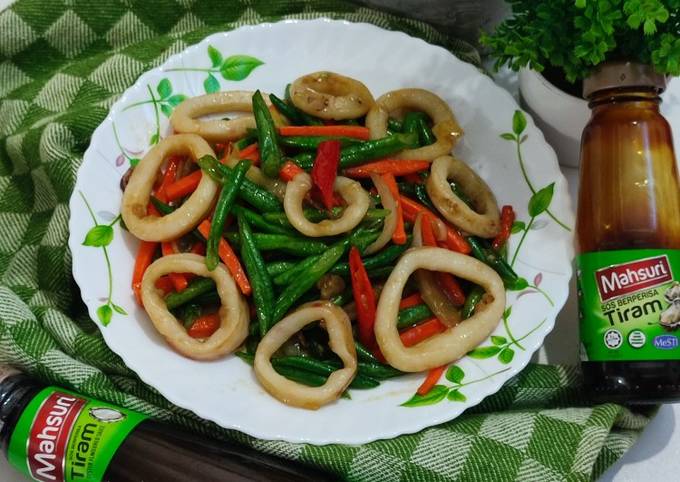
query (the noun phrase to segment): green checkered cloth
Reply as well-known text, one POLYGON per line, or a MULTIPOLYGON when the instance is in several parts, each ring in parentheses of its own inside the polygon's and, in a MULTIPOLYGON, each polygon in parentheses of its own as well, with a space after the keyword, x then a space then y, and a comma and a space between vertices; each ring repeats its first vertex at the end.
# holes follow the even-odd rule
POLYGON ((154 417, 220 439, 234 440, 266 452, 320 467, 348 480, 509 480, 590 480, 597 477, 632 445, 649 418, 616 405, 585 406, 575 368, 531 365, 498 393, 454 421, 413 434, 359 446, 315 446, 258 440, 237 432, 221 429, 172 404, 139 380, 105 344, 97 326, 89 318, 71 274, 71 255, 67 247, 69 202, 77 170, 94 129, 104 119, 111 104, 144 72, 210 34, 247 24, 291 18, 331 17, 372 23, 387 29, 398 29, 447 48, 466 61, 479 62, 476 51, 464 43, 447 38, 425 24, 364 8, 344 1, 256 0, 225 1, 147 0, 21 0, 0 14, 0 362, 10 363, 45 381, 149 414, 154 417))

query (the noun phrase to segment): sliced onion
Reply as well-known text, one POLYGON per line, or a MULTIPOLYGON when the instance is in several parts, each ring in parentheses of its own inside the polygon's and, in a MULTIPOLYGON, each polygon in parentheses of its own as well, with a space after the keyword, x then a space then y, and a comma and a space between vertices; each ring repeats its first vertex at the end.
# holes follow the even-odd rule
POLYGON ((357 370, 357 357, 352 334, 351 323, 346 313, 339 307, 328 301, 315 301, 304 305, 277 323, 263 338, 258 345, 254 362, 254 370, 258 380, 268 393, 287 405, 310 409, 316 409, 339 398, 353 380, 357 370), (330 348, 342 360, 344 367, 331 373, 324 385, 317 387, 306 386, 288 379, 277 373, 271 363, 271 357, 289 339, 307 325, 321 319, 321 325, 328 331, 330 348))
MULTIPOLYGON (((414 276, 416 283, 418 289, 424 302, 441 322, 450 327, 457 325, 462 319, 460 311, 450 300, 448 296, 444 293, 437 282, 433 272, 420 269, 414 272, 414 276)), ((422 221, 422 216, 420 212, 416 218, 413 229, 413 238, 412 247, 422 247, 422 233, 421 229, 422 221)))
POLYGON ((304 216, 303 203, 306 195, 312 188, 311 176, 306 173, 298 173, 293 180, 287 183, 284 201, 284 209, 290 223, 296 230, 309 237, 317 237, 332 236, 348 232, 358 225, 364 218, 368 209, 370 197, 358 182, 342 176, 335 177, 334 190, 339 193, 346 202, 347 206, 338 219, 326 219, 316 223, 312 223, 304 216))
POLYGON ((147 268, 142 281, 141 292, 143 304, 155 328, 177 352, 187 357, 198 360, 211 360, 231 353, 242 344, 248 334, 249 316, 247 305, 232 276, 224 265, 220 263, 212 272, 205 267, 205 257, 194 254, 184 253, 165 256, 158 259, 147 268), (199 276, 212 278, 215 282, 221 305, 219 310, 220 326, 210 337, 200 340, 190 337, 175 316, 168 310, 160 291, 154 285, 160 277, 170 273, 192 273, 199 276))
POLYGON ((214 156, 214 152, 205 140, 195 134, 176 134, 163 139, 146 154, 132 172, 122 198, 121 215, 129 231, 138 238, 147 241, 167 241, 176 239, 191 231, 204 219, 213 206, 219 186, 207 175, 202 176, 197 188, 177 210, 164 216, 151 216, 146 214, 152 190, 162 163, 171 155, 187 155, 196 160, 206 155, 214 156))
POLYGON ((440 248, 432 247, 410 248, 400 259, 387 281, 380 296, 376 312, 375 333, 379 348, 391 366, 403 371, 414 372, 426 370, 448 364, 460 358, 478 345, 489 336, 499 323, 505 308, 505 292, 503 282, 494 270, 472 257, 440 248), (415 270, 443 271, 468 280, 482 287, 486 291, 485 302, 477 307, 473 316, 463 321, 456 326, 410 347, 405 347, 401 341, 396 323, 403 289, 409 277, 415 270))
POLYGON ((381 249, 391 240, 397 224, 397 203, 387 185, 380 175, 373 173, 371 178, 380 196, 382 206, 390 211, 384 220, 383 229, 379 237, 365 249, 365 255, 373 254, 381 249))

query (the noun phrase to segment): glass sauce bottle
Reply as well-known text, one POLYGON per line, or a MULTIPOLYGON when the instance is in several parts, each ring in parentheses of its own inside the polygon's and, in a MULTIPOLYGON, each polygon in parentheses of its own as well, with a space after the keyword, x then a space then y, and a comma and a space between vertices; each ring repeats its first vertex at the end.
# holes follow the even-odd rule
POLYGON ((604 64, 584 82, 584 94, 592 111, 591 118, 582 134, 580 185, 577 224, 577 266, 582 367, 587 393, 596 401, 643 403, 680 400, 680 187, 670 125, 659 112, 660 94, 665 87, 665 79, 646 65, 620 62, 604 64))

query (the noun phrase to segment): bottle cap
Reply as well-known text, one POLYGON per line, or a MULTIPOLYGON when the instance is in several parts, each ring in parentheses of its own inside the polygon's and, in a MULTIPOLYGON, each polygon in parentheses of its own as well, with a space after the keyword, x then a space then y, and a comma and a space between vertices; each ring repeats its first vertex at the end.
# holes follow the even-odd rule
POLYGON ((655 87, 659 93, 664 91, 666 87, 666 78, 654 70, 652 66, 633 62, 613 61, 603 63, 596 67, 592 74, 583 80, 583 98, 589 98, 594 92, 607 89, 627 87, 655 87))

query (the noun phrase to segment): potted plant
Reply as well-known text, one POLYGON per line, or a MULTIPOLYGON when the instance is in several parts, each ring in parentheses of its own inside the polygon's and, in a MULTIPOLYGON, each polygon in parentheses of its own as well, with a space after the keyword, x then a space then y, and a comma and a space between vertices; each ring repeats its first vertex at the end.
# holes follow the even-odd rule
POLYGON ((680 75, 680 0, 508 0, 512 7, 513 15, 500 24, 492 34, 482 34, 481 43, 489 47, 496 58, 496 69, 508 64, 512 70, 520 71, 520 92, 524 103, 557 152, 562 164, 578 166, 580 136, 590 114, 587 104, 581 97, 581 82, 597 65, 609 60, 629 60, 653 65, 659 73, 675 76, 680 75))

